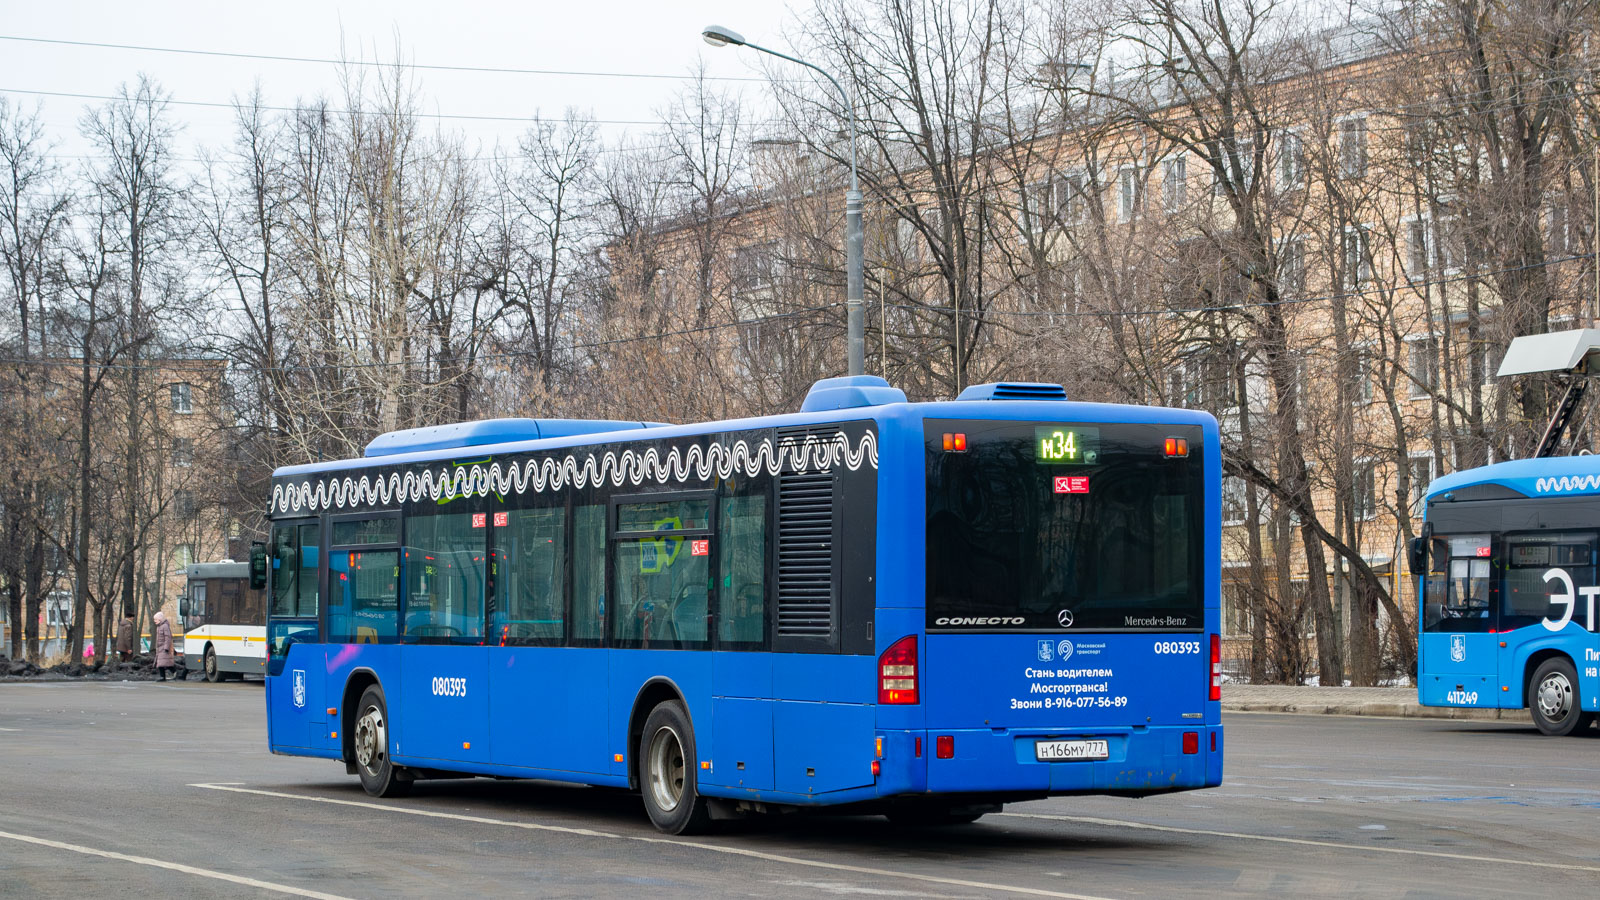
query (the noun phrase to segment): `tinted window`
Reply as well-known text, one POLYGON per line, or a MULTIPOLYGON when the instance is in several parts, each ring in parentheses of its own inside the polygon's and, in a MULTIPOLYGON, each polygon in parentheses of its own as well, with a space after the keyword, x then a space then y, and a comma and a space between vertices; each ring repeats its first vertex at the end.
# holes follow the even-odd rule
MULTIPOLYGON (((1110 629, 1191 630, 1203 627, 1203 556, 1205 489, 1201 431, 1198 427, 1098 423, 1092 463, 1083 452, 1060 464, 1041 464, 1038 423, 932 420, 926 424, 927 480, 926 568, 928 629, 1110 629), (1187 440, 1187 456, 1167 457, 1164 448, 1168 437, 1187 440), (952 434, 951 449, 946 451, 944 434, 952 434)), ((1086 426, 1066 425, 1087 436, 1086 426)))
POLYGON ((505 524, 496 526, 494 533, 496 564, 496 603, 491 638, 505 645, 524 643, 559 643, 563 635, 566 534, 566 512, 564 508, 509 511, 505 514, 505 524))
POLYGON ((271 615, 281 617, 312 617, 318 614, 318 525, 314 523, 292 524, 277 524, 272 529, 268 563, 271 583, 271 615))
POLYGON ((766 499, 764 495, 722 497, 716 542, 719 559, 719 639, 724 646, 748 649, 759 647, 763 639, 765 626, 766 499))
POLYGON ((337 546, 396 544, 399 540, 399 517, 387 517, 335 522, 332 527, 332 545, 337 546))
MULTIPOLYGON (((1566 584, 1559 578, 1545 579, 1545 574, 1553 569, 1563 570, 1572 581, 1574 589, 1597 584, 1595 533, 1560 532, 1507 536, 1504 543, 1505 579, 1501 599, 1499 629, 1504 630, 1538 624, 1547 618, 1558 622, 1565 613, 1564 605, 1550 603, 1551 594, 1566 593, 1566 584)), ((1586 621, 1580 611, 1577 621, 1586 621)))
POLYGON ((343 551, 330 554, 329 565, 332 596, 328 612, 329 641, 334 642, 393 643, 398 635, 398 602, 400 578, 400 550, 343 551))
POLYGON ((575 642, 596 643, 604 637, 605 595, 605 507, 597 505, 575 507, 573 531, 573 590, 571 636, 575 642))
POLYGON ((702 530, 709 527, 710 500, 697 498, 637 503, 623 503, 618 506, 618 532, 644 532, 702 530))
POLYGON ((406 531, 405 569, 407 580, 407 596, 405 610, 405 637, 411 642, 480 643, 483 635, 486 582, 486 538, 488 531, 486 513, 461 512, 407 518, 406 531))
POLYGON ((1495 629, 1492 594, 1491 536, 1485 533, 1434 538, 1432 542, 1430 574, 1426 583, 1423 630, 1453 632, 1487 632, 1495 629))

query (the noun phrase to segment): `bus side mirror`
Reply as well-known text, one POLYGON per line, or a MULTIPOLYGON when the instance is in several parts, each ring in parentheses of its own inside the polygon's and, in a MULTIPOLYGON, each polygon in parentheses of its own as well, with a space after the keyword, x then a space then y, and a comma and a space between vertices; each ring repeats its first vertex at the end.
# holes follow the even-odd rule
POLYGON ((1416 578, 1426 573, 1426 555, 1428 539, 1424 537, 1414 537, 1408 543, 1408 566, 1410 574, 1416 578))
POLYGON ((267 574, 268 564, 266 548, 264 542, 252 542, 250 552, 250 586, 252 590, 261 590, 267 586, 267 574))

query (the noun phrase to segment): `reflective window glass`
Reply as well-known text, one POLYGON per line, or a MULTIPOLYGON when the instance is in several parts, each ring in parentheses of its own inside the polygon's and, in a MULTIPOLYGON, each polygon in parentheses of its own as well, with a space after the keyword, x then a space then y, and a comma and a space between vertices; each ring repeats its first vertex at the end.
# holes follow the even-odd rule
POLYGON ((327 618, 330 642, 375 643, 393 643, 398 635, 398 605, 400 578, 400 550, 391 549, 371 551, 348 551, 329 554, 331 595, 327 618))
POLYGON ((719 559, 720 591, 719 639, 724 646, 746 649, 759 647, 764 637, 765 607, 766 496, 722 497, 716 542, 719 559))
POLYGON ((512 511, 498 514, 505 516, 505 523, 494 527, 496 597, 491 639, 506 645, 521 643, 559 643, 563 637, 566 531, 565 508, 512 511))
POLYGON ((570 635, 575 642, 597 643, 604 637, 605 597, 605 507, 598 505, 576 507, 574 514, 572 547, 573 559, 573 596, 570 635))
POLYGON ((405 635, 408 642, 480 643, 483 636, 486 577, 486 555, 487 519, 484 513, 465 512, 411 517, 407 520, 405 559, 407 590, 405 613, 405 635))

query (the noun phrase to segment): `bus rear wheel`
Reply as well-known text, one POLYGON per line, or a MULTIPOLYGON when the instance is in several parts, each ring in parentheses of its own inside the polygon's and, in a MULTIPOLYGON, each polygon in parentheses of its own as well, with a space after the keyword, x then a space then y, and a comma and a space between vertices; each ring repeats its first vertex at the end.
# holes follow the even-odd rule
POLYGON ((1543 734, 1554 736, 1567 736, 1589 724, 1593 715, 1582 711, 1576 689, 1577 678, 1574 666, 1564 656, 1545 660, 1536 670, 1530 684, 1529 709, 1535 724, 1543 734))
POLYGON ((414 781, 400 779, 401 770, 392 763, 389 752, 388 719, 385 700, 381 689, 374 685, 368 687, 362 694, 352 735, 357 771, 363 787, 368 794, 377 797, 399 797, 409 793, 414 781))
POLYGON ((205 649, 203 657, 203 665, 205 680, 210 683, 216 683, 222 681, 222 675, 220 671, 214 648, 208 644, 205 649))
POLYGON ((658 704, 647 717, 639 748, 639 779, 645 807, 652 822, 660 831, 670 834, 692 834, 704 831, 710 821, 708 802, 697 792, 697 771, 694 735, 687 712, 681 703, 675 700, 658 704))

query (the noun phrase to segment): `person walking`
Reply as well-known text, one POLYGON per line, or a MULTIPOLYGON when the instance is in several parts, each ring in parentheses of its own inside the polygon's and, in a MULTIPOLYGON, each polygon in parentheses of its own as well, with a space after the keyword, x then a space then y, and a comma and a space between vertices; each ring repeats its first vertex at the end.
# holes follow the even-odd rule
POLYGON ((171 626, 162 611, 158 611, 154 614, 155 630, 154 648, 157 668, 160 676, 160 681, 165 682, 168 674, 174 671, 174 661, 173 640, 171 626))
POLYGON ((135 621, 133 613, 125 609, 124 614, 118 625, 116 641, 116 650, 119 655, 119 661, 125 663, 130 662, 133 657, 135 621))

